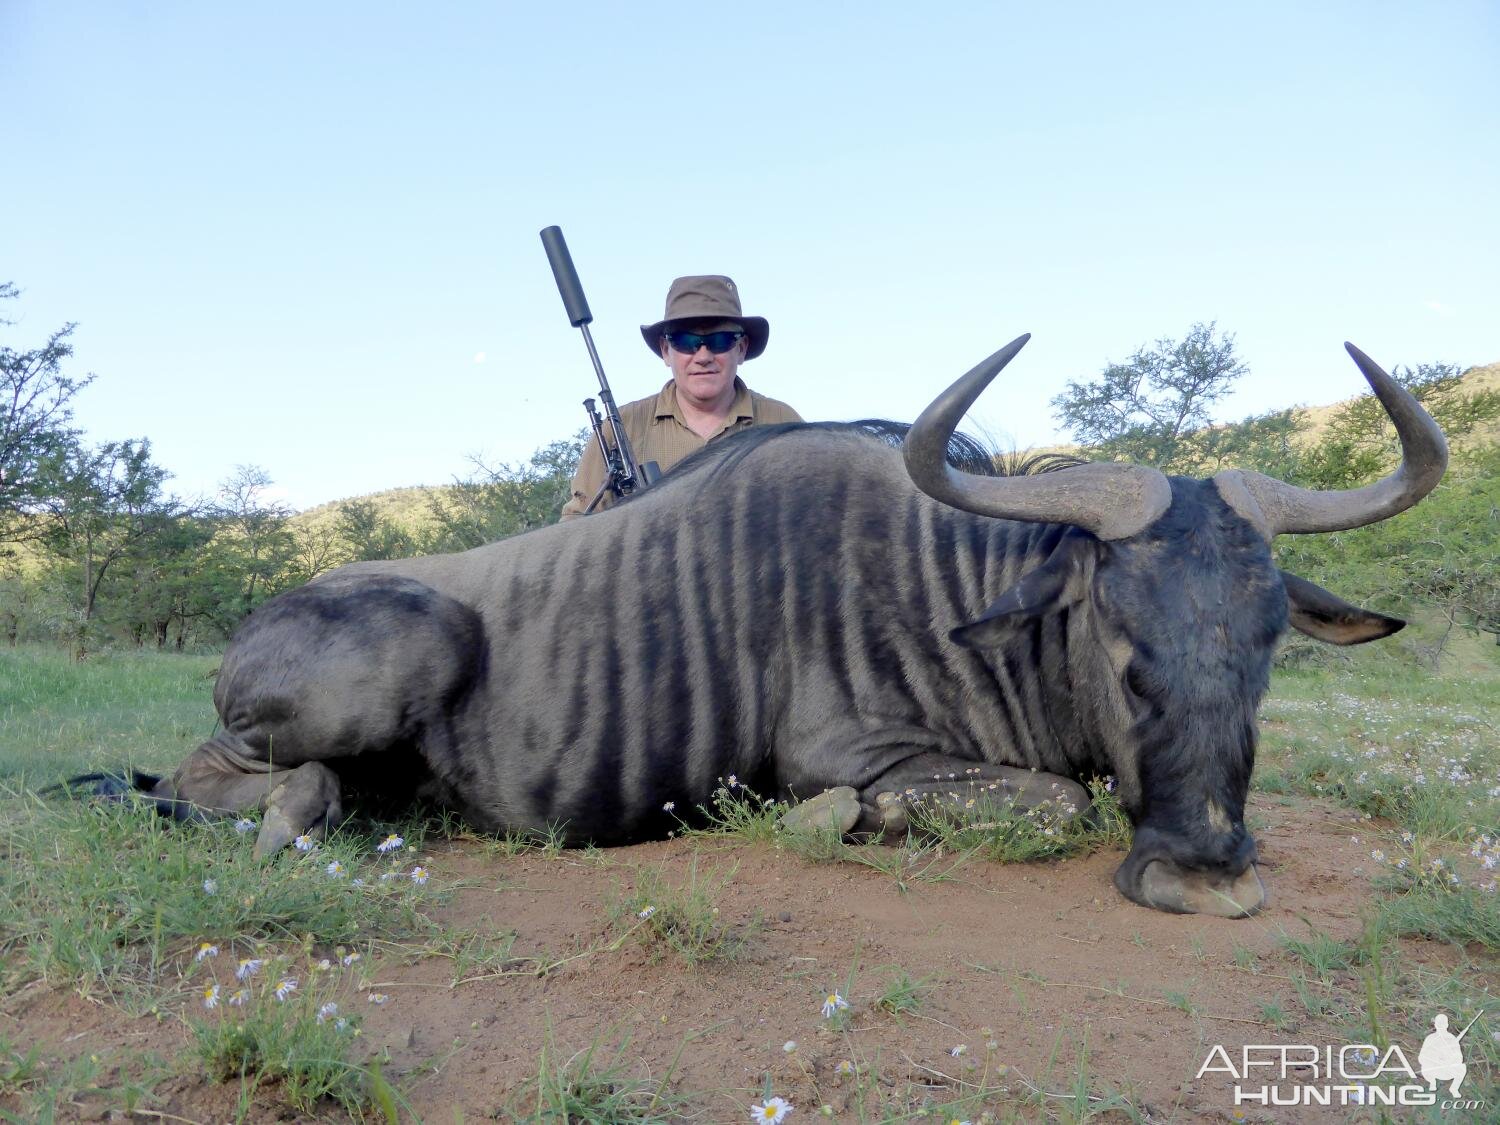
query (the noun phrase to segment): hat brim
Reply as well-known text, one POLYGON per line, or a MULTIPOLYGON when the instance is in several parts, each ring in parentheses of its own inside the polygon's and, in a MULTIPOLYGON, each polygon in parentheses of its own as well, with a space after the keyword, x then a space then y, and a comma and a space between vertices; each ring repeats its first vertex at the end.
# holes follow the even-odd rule
MULTIPOLYGON (((746 360, 754 359, 763 353, 768 342, 769 332, 768 320, 760 317, 730 315, 718 319, 737 321, 743 326, 747 340, 746 360)), ((660 357, 659 341, 662 334, 677 325, 706 319, 700 316, 662 320, 651 325, 641 325, 642 337, 652 354, 660 357)))

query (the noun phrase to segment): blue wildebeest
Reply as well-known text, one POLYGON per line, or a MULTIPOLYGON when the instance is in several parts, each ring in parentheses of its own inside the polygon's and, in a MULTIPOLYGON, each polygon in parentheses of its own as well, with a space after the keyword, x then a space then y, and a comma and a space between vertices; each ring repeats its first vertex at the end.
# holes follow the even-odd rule
POLYGON ((1269 545, 1276 533, 1323 532, 1374 523, 1410 507, 1437 484, 1447 461, 1442 431, 1405 391, 1356 349, 1349 349, 1399 430, 1404 462, 1388 479, 1348 493, 1311 492, 1244 470, 1196 481, 1125 464, 1087 464, 1042 475, 1007 479, 958 472, 946 459, 958 418, 1027 340, 1022 336, 944 392, 909 431, 903 454, 854 427, 824 424, 762 428, 708 447, 654 488, 608 512, 453 555, 347 565, 264 604, 245 621, 227 649, 213 696, 223 727, 150 791, 175 812, 264 810, 256 851, 262 855, 339 820, 345 787, 428 796, 488 832, 562 826, 569 842, 622 843, 664 836, 676 823, 664 807, 706 804, 720 779, 734 774, 764 792, 825 801, 843 830, 876 830, 905 820, 900 798, 953 791, 955 780, 1026 803, 1088 804, 1079 779, 1112 773, 1136 834, 1114 883, 1132 901, 1170 911, 1246 915, 1265 898, 1243 816, 1256 742, 1256 717, 1277 640, 1287 625, 1334 644, 1360 643, 1395 632, 1403 622, 1358 609, 1275 567, 1269 545))

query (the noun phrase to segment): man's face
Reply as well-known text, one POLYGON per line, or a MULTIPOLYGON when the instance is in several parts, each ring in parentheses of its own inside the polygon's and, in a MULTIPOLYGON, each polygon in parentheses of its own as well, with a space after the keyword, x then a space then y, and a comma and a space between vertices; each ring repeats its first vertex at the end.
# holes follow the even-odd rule
MULTIPOLYGON (((746 352, 748 341, 742 337, 725 352, 714 354, 706 343, 689 353, 677 350, 664 336, 659 345, 663 359, 671 370, 679 398, 700 409, 724 409, 732 400, 732 390, 738 367, 746 352)), ((718 332, 740 332, 743 328, 737 321, 687 321, 674 327, 674 331, 706 336, 718 332)))

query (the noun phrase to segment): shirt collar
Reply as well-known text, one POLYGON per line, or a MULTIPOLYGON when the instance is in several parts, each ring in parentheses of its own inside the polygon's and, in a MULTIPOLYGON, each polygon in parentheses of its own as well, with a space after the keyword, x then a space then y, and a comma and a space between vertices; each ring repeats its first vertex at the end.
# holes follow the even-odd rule
MULTIPOLYGON (((658 420, 671 417, 686 427, 686 421, 677 398, 675 380, 668 380, 657 397, 654 417, 658 420)), ((736 394, 726 418, 726 425, 745 419, 754 419, 751 395, 746 385, 740 377, 736 376, 734 382, 736 394)))

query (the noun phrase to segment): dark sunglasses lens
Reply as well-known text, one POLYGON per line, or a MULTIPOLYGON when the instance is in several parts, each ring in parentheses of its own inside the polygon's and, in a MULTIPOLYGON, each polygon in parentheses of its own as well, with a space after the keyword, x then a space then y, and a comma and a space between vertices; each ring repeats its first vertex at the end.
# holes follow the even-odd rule
POLYGON ((712 354, 722 354, 730 350, 744 334, 740 332, 728 331, 720 331, 705 335, 683 332, 673 332, 668 335, 668 340, 673 349, 685 354, 692 354, 706 344, 712 354))

